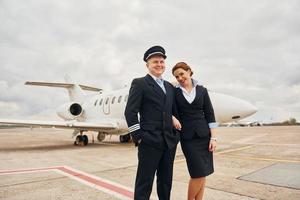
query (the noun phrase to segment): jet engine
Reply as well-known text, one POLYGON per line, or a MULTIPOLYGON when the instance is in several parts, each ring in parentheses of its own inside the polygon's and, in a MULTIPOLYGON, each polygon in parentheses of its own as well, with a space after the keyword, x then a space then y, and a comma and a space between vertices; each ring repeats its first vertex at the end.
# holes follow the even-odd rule
POLYGON ((83 112, 83 110, 82 106, 78 103, 74 102, 69 102, 71 103, 67 103, 60 106, 57 111, 58 116, 64 119, 65 120, 72 120, 76 119, 81 116, 82 116, 83 112))

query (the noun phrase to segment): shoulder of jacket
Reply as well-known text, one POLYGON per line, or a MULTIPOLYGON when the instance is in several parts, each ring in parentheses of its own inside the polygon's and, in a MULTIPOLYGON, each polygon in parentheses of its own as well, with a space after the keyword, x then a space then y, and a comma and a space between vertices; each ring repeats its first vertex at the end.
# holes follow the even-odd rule
POLYGON ((167 84, 170 86, 174 87, 174 85, 168 81, 166 80, 164 80, 166 83, 167 84))
POLYGON ((140 77, 138 78, 134 78, 132 82, 135 83, 141 83, 144 79, 144 77, 140 77))
POLYGON ((202 85, 197 85, 196 87, 203 91, 207 91, 207 88, 202 85))
POLYGON ((137 77, 139 78, 135 78, 133 79, 139 81, 144 80, 145 77, 137 77))
POLYGON ((207 89, 202 85, 199 84, 195 87, 207 89))

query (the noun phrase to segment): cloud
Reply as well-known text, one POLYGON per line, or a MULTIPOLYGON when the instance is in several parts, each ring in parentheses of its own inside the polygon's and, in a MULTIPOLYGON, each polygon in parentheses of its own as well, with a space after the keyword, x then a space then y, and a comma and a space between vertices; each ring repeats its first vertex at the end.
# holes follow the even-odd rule
POLYGON ((159 44, 165 47, 168 55, 165 79, 174 80, 171 74, 171 68, 177 61, 185 61, 193 67, 195 78, 210 89, 245 99, 258 106, 260 111, 255 117, 263 119, 272 119, 284 120, 291 115, 300 120, 299 105, 297 101, 300 97, 299 91, 300 77, 299 71, 300 63, 300 16, 299 12, 300 5, 298 1, 278 1, 258 0, 249 2, 245 1, 194 1, 158 1, 144 2, 136 0, 126 2, 121 0, 104 2, 93 0, 86 2, 78 1, 47 1, 29 0, 25 2, 16 0, 1 0, 0 5, 0 93, 0 102, 4 102, 0 112, 1 116, 13 111, 13 116, 32 116, 55 108, 68 100, 65 90, 46 88, 31 88, 22 84, 28 80, 62 82, 64 75, 68 74, 78 83, 109 89, 117 89, 129 84, 134 77, 140 77, 147 73, 142 57, 145 50, 153 45, 159 44), (13 107, 16 103, 19 108, 13 107))

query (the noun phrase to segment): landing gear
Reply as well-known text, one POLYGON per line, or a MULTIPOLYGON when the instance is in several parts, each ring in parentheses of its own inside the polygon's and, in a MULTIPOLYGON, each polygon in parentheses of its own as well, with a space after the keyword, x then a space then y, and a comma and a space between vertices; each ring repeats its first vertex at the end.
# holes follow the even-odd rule
POLYGON ((83 135, 82 137, 84 146, 88 145, 88 141, 89 143, 87 135, 83 135))
POLYGON ((102 142, 105 138, 106 137, 105 133, 101 132, 99 132, 97 138, 99 142, 102 142))
POLYGON ((74 140, 74 145, 79 145, 84 146, 88 145, 88 139, 87 135, 82 135, 83 133, 81 130, 80 135, 77 136, 75 142, 74 140))
POLYGON ((130 134, 125 134, 127 135, 121 135, 120 134, 119 139, 121 143, 126 143, 130 142, 131 138, 130 134))

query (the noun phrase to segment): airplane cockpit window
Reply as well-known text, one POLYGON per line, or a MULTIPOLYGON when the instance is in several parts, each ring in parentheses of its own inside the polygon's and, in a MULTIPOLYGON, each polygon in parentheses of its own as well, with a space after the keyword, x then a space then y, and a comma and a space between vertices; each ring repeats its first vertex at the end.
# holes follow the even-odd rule
POLYGON ((105 103, 107 105, 109 101, 109 98, 106 98, 105 103))
POLYGON ((122 96, 119 96, 118 101, 118 103, 120 103, 122 99, 122 96))
POLYGON ((115 95, 112 99, 112 102, 110 103, 114 104, 116 98, 115 95))
POLYGON ((124 103, 125 102, 127 102, 128 96, 127 94, 125 97, 124 103))
POLYGON ((98 101, 98 99, 97 99, 94 104, 95 107, 98 101))
POLYGON ((99 103, 100 107, 102 105, 103 99, 101 99, 99 103))

